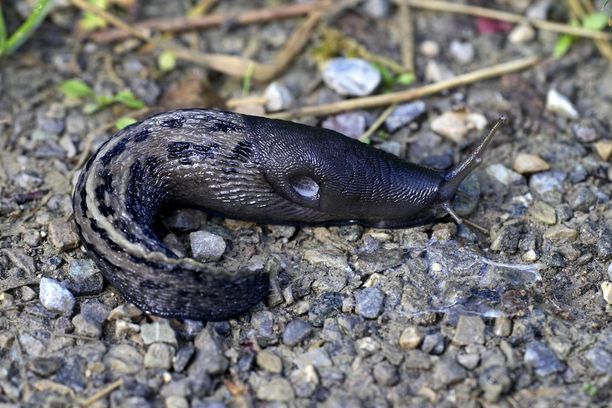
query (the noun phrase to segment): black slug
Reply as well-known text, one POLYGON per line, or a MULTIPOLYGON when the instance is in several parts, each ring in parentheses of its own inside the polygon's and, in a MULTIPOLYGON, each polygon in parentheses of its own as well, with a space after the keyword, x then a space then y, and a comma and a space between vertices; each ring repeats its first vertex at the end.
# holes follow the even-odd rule
POLYGON ((245 269, 231 270, 207 265, 190 258, 179 258, 163 244, 154 232, 154 220, 161 209, 170 206, 196 206, 232 218, 279 224, 356 223, 380 227, 402 227, 422 223, 446 212, 455 217, 450 204, 461 182, 479 164, 483 152, 504 119, 499 120, 488 135, 482 139, 470 155, 449 171, 444 172, 413 164, 332 131, 289 122, 217 111, 192 109, 159 114, 122 130, 106 142, 87 162, 79 178, 74 195, 74 215, 86 250, 99 266, 106 279, 128 299, 145 311, 161 316, 209 320, 220 320, 242 313, 257 303, 267 294, 270 279, 264 272, 245 269))

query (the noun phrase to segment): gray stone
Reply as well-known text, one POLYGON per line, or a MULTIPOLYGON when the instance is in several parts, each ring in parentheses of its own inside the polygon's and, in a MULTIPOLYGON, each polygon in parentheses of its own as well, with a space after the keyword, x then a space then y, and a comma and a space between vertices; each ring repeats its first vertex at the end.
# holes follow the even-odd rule
POLYGON ((154 343, 150 345, 144 358, 144 368, 156 368, 169 369, 172 365, 172 360, 175 353, 175 349, 171 345, 164 343, 154 343))
POLYGON ((599 375, 608 375, 612 374, 612 353, 604 348, 599 347, 595 347, 586 352, 584 356, 591 366, 595 372, 599 375))
POLYGON ((462 366, 469 370, 471 370, 475 368, 479 364, 480 360, 480 355, 477 353, 461 353, 457 355, 457 362, 462 366))
POLYGON ((593 127, 585 126, 578 124, 572 124, 571 128, 574 135, 580 142, 585 143, 591 143, 596 141, 600 138, 597 132, 593 127))
POLYGON ((382 361, 374 366, 373 373, 374 378, 379 385, 386 386, 392 386, 396 384, 399 380, 397 369, 387 361, 382 361))
POLYGON ((462 64, 468 64, 472 62, 475 55, 475 51, 474 47, 471 43, 458 41, 459 40, 452 40, 450 46, 449 50, 452 57, 458 62, 462 64))
POLYGON ((311 324, 307 322, 300 319, 295 319, 288 323, 283 333, 283 343, 289 346, 294 346, 298 344, 308 338, 311 334, 313 329, 311 324))
POLYGON ((173 329, 169 326, 169 321, 165 319, 162 319, 149 324, 141 324, 141 334, 144 344, 147 345, 158 342, 164 342, 176 346, 177 344, 176 335, 173 329))
POLYGON ((523 176, 513 171, 505 166, 501 164, 491 164, 486 169, 487 174, 505 186, 517 183, 523 180, 523 176))
POLYGON ((223 348, 217 334, 213 333, 211 328, 207 327, 199 333, 194 342, 197 349, 196 359, 189 368, 190 375, 196 375, 199 371, 212 375, 216 375, 224 373, 227 370, 229 363, 223 352, 223 348))
POLYGON ((66 283, 71 291, 78 295, 86 295, 97 294, 101 292, 103 288, 103 279, 102 275, 98 270, 93 261, 89 259, 74 259, 70 261, 68 272, 71 279, 66 283))
POLYGON ((498 401, 501 395, 507 392, 511 387, 513 382, 511 378, 508 370, 506 367, 498 365, 492 365, 494 366, 487 367, 480 375, 478 379, 480 387, 484 390, 484 398, 489 402, 493 403, 498 401))
POLYGON ((535 373, 539 376, 543 377, 555 373, 563 371, 565 368, 564 364, 560 361, 556 355, 544 342, 538 341, 532 341, 527 346, 524 358, 524 362, 535 369, 535 373))
POLYGON ((351 138, 358 138, 365 132, 367 123, 366 117, 363 112, 356 111, 350 112, 343 113, 329 117, 322 122, 322 127, 328 129, 333 130, 351 138))
POLYGON ((221 236, 205 231, 197 231, 189 234, 193 258, 204 261, 217 260, 222 257, 226 249, 226 245, 225 241, 221 236))
POLYGON ((394 155, 395 156, 399 157, 401 154, 402 145, 398 142, 397 141, 389 140, 390 141, 385 141, 376 147, 381 150, 394 155))
POLYGON ((481 317, 476 315, 460 315, 453 341, 453 343, 460 345, 484 344, 484 334, 485 324, 481 317))
POLYGON ((75 299, 71 292, 67 289, 59 282, 50 278, 43 277, 40 281, 39 297, 41 302, 45 308, 51 311, 60 313, 64 315, 71 315, 75 304, 75 299))
POLYGON ((413 102, 398 105, 388 117, 385 121, 385 126, 390 132, 394 132, 400 128, 408 124, 426 112, 426 105, 424 101, 418 100, 413 102))
POLYGON ((282 360, 277 355, 272 352, 268 350, 263 350, 257 353, 256 360, 257 365, 262 369, 269 372, 278 374, 282 372, 282 360))
POLYGON ((73 326, 74 324, 76 334, 79 335, 88 337, 99 338, 102 334, 102 324, 93 320, 85 318, 81 312, 80 314, 76 315, 72 320, 73 326))
POLYGON ((189 408, 189 402, 185 397, 177 396, 170 396, 164 399, 166 408, 189 408))
POLYGON ((24 249, 18 248, 6 248, 1 251, 9 260, 15 267, 20 269, 28 274, 34 274, 36 270, 33 257, 25 253, 24 249))
POLYGON ((126 374, 130 375, 138 373, 142 369, 143 363, 143 357, 136 348, 127 344, 120 344, 112 347, 106 355, 104 359, 105 363, 109 366, 111 372, 119 374, 126 374))
POLYGON ((590 207, 597 203, 597 196, 589 188, 584 186, 580 186, 572 191, 568 196, 567 200, 573 210, 578 211, 588 212, 590 207))
POLYGON ((110 321, 121 320, 125 319, 126 320, 133 320, 138 318, 142 316, 142 312, 139 308, 134 305, 130 303, 125 303, 111 310, 107 318, 110 321))
POLYGON ((295 391, 296 396, 300 398, 307 398, 313 395, 319 383, 319 378, 315 369, 311 364, 296 370, 291 373, 289 378, 295 391))
POLYGON ((503 316, 498 316, 495 320, 493 331, 496 336, 505 337, 510 335, 512 331, 512 321, 510 318, 503 316))
POLYGON ((290 382, 283 378, 275 378, 269 381, 265 381, 257 386, 255 390, 257 398, 264 401, 290 401, 295 398, 295 394, 290 382))
POLYGON ((445 339, 443 334, 439 333, 432 333, 426 335, 423 339, 421 346, 421 350, 427 353, 438 355, 443 353, 445 349, 445 339))
POLYGON ((321 348, 317 348, 301 354, 297 356, 295 360, 295 364, 300 368, 304 368, 310 365, 317 367, 315 368, 326 367, 331 367, 332 363, 327 352, 321 348))
POLYGON ((357 292, 356 297, 356 312, 366 319, 376 319, 382 312, 385 295, 379 288, 366 288, 357 292))
POLYGON ((388 17, 391 9, 391 0, 366 0, 363 6, 365 12, 370 16, 377 19, 382 19, 388 17))
POLYGON ((262 347, 272 344, 276 344, 278 342, 277 335, 274 329, 274 316, 271 312, 267 311, 261 311, 253 314, 251 318, 251 324, 256 331, 256 337, 258 344, 262 347))
POLYGON ((295 99, 290 90, 284 85, 278 82, 273 82, 269 84, 264 93, 264 96, 266 100, 266 108, 268 112, 275 112, 291 108, 295 101, 295 99))
POLYGON ((531 176, 529 183, 530 190, 548 202, 556 203, 560 201, 560 194, 563 190, 563 183, 567 177, 567 173, 559 170, 553 170, 545 172, 538 173, 531 176))
POLYGON ((323 79, 327 86, 342 95, 357 96, 365 96, 371 94, 379 84, 381 80, 381 74, 373 65, 364 60, 356 58, 332 58, 326 65, 322 72, 323 79))
POLYGON ((453 360, 441 359, 434 365, 433 374, 433 383, 432 385, 434 389, 440 389, 448 385, 453 384, 462 380, 467 376, 466 370, 453 360))
POLYGON ((195 349, 192 345, 186 345, 180 348, 179 348, 173 361, 173 365, 174 371, 178 373, 183 372, 189 363, 194 354, 195 349))
POLYGON ((326 292, 314 300, 311 305, 309 311, 309 319, 313 325, 318 327, 321 326, 326 318, 335 316, 341 309, 342 305, 342 296, 336 292, 326 292))

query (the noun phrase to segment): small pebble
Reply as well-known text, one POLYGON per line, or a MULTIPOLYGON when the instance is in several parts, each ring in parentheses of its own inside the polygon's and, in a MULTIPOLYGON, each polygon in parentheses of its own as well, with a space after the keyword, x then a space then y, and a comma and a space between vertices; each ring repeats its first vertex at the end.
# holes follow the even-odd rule
POLYGON ((323 121, 322 126, 324 128, 336 131, 344 135, 355 139, 360 137, 366 131, 366 118, 363 112, 355 111, 357 112, 348 112, 329 117, 323 121))
POLYGON ((266 100, 266 110, 269 112, 275 112, 289 109, 293 106, 295 99, 292 94, 290 90, 284 85, 278 82, 273 82, 265 89, 264 96, 266 100))
POLYGON ((356 58, 332 58, 326 65, 322 72, 323 79, 327 86, 341 95, 356 96, 365 96, 371 94, 379 84, 381 80, 381 74, 373 65, 364 60, 356 58))
POLYGON ((590 208, 597 203, 597 197, 591 190, 591 189, 585 186, 580 186, 572 191, 568 196, 567 200, 569 204, 573 210, 578 211, 588 212, 590 208))
POLYGON ((566 241, 570 242, 575 240, 578 236, 578 231, 567 227, 563 225, 556 225, 549 228, 544 232, 543 237, 544 239, 548 239, 554 241, 559 241, 563 242, 566 241))
POLYGON ((366 319, 376 319, 382 312, 385 294, 380 289, 376 288, 366 288, 357 292, 356 297, 356 312, 366 319))
POLYGON ((365 12, 371 17, 378 19, 383 19, 388 17, 391 9, 391 0, 366 0, 363 6, 365 12))
POLYGON ((495 320, 493 331, 496 336, 505 337, 510 336, 512 329, 512 320, 505 316, 498 316, 495 320))
POLYGON ((78 247, 80 241, 76 231, 76 227, 74 223, 61 219, 56 219, 49 224, 48 229, 48 234, 51 244, 60 251, 64 251, 78 247))
POLYGON ((479 354, 475 353, 461 353, 457 355, 457 362, 462 366, 469 370, 472 370, 477 367, 480 361, 480 357, 479 354))
POLYGON ((541 172, 550 169, 550 165, 544 160, 540 156, 533 154, 521 153, 516 156, 513 165, 515 171, 521 174, 528 174, 541 172))
POLYGON ((554 88, 549 90, 547 94, 546 105, 546 109, 547 109, 560 115, 570 119, 575 119, 579 118, 579 115, 575 108, 568 98, 561 94, 554 88))
POLYGON ((45 308, 51 311, 60 313, 67 316, 71 315, 75 304, 75 299, 71 292, 67 289, 59 282, 51 278, 43 277, 40 281, 40 286, 39 295, 41 302, 45 308))
POLYGON ((546 224, 552 225, 556 224, 557 220, 556 213, 555 209, 551 206, 541 201, 536 201, 530 208, 530 213, 532 217, 538 221, 542 222, 546 224))
POLYGON ((483 130, 487 123, 486 118, 482 114, 475 112, 471 112, 447 111, 432 120, 430 124, 432 130, 442 136, 456 143, 461 143, 470 130, 483 130))
POLYGON ((450 45, 450 49, 449 50, 452 57, 459 63, 464 64, 468 64, 473 61, 475 55, 475 51, 474 47, 471 43, 458 41, 459 40, 453 40, 450 45))
POLYGON ((434 41, 430 40, 424 40, 420 45, 419 49, 422 54, 427 57, 432 58, 436 57, 439 55, 440 51, 440 47, 438 43, 434 41))
POLYGON ((309 323, 300 319, 295 319, 288 323, 283 333, 283 343, 287 345, 292 347, 298 344, 308 338, 311 334, 313 330, 312 325, 309 323))
POLYGON ((130 303, 125 303, 111 310, 106 320, 112 321, 124 319, 130 320, 134 320, 142 316, 142 312, 139 308, 134 305, 130 303))
POLYGON ((612 157, 612 141, 602 141, 595 143, 594 146, 598 154, 602 160, 607 161, 612 157))
POLYGON ((399 380, 397 369, 391 364, 387 361, 382 361, 374 366, 373 373, 374 378, 376 382, 382 386, 386 387, 390 387, 396 384, 399 380))
POLYGON ((162 319, 149 324, 141 324, 141 334, 144 344, 147 345, 158 342, 162 342, 174 345, 175 346, 177 345, 177 341, 175 332, 170 326, 169 321, 165 319, 162 319))
POLYGON ((95 338, 99 338, 102 334, 102 324, 92 319, 89 319, 84 316, 83 313, 80 313, 72 319, 76 334, 78 335, 95 338))
POLYGON ((265 382, 257 387, 256 388, 256 395, 259 400, 266 401, 291 401, 295 397, 293 389, 290 382, 283 378, 276 378, 265 382))
POLYGON ((523 178, 521 175, 511 170, 505 166, 501 164, 491 164, 486 169, 486 173, 490 176, 504 185, 510 185, 521 181, 523 178))
POLYGON ((399 343, 400 347, 404 350, 409 350, 417 348, 420 344, 424 337, 423 333, 421 331, 418 327, 414 326, 410 326, 402 331, 399 339, 399 343))
POLYGON ((535 174, 530 178, 529 185, 531 191, 536 194, 544 198, 548 198, 551 193, 558 193, 563 191, 563 183, 567 177, 566 173, 559 170, 551 170, 544 172, 535 174))
POLYGON ((313 395, 319 383, 319 377, 315 369, 312 365, 308 365, 303 368, 298 369, 293 371, 290 375, 290 380, 292 384, 295 391, 296 396, 302 398, 307 398, 313 395))
POLYGON ((262 369, 269 372, 278 374, 282 372, 282 360, 277 355, 270 351, 266 350, 263 350, 257 353, 256 360, 257 365, 262 369))
POLYGON ((398 157, 400 157, 402 148, 400 143, 392 140, 390 141, 386 141, 377 146, 379 149, 398 157))
POLYGON ((211 261, 219 260, 223 255, 226 249, 226 244, 223 238, 207 231, 197 231, 189 234, 192 252, 194 258, 203 261, 211 261))
POLYGON ((603 348, 599 347, 595 347, 586 352, 584 356, 596 373, 600 375, 607 375, 609 376, 612 371, 612 352, 603 348))
POLYGON ((114 374, 125 374, 132 375, 141 371, 143 364, 143 357, 135 347, 127 344, 120 344, 112 347, 106 355, 104 359, 106 364, 114 374))
POLYGON ((429 82, 435 83, 452 78, 455 76, 454 72, 444 65, 432 59, 428 61, 425 70, 425 79, 429 82))
POLYGON ((164 343, 152 343, 148 348, 147 352, 144 357, 144 368, 156 368, 169 369, 172 365, 172 361, 175 353, 175 349, 171 345, 164 343))
POLYGON ((608 281, 603 281, 600 286, 604 300, 610 305, 612 305, 612 282, 608 281))
POLYGON ((419 100, 412 102, 398 105, 388 117, 385 121, 385 126, 390 132, 394 132, 404 126, 408 124, 426 112, 426 105, 424 101, 419 100))
POLYGON ((580 142, 587 143, 591 143, 596 141, 600 138, 594 127, 584 126, 580 124, 576 123, 571 126, 572 131, 574 135, 580 142))
POLYGON ((103 279, 102 275, 98 270, 93 261, 89 259, 72 259, 69 266, 68 273, 71 279, 67 284, 67 285, 71 291, 78 295, 86 295, 97 294, 101 292, 103 288, 103 279))
POLYGON ((534 368, 537 375, 543 377, 558 372, 563 371, 565 367, 552 350, 542 341, 532 341, 527 346, 523 361, 534 368))
POLYGON ((532 250, 529 250, 522 255, 521 259, 526 262, 533 262, 537 260, 538 258, 538 254, 534 251, 536 250, 530 249, 532 250))
POLYGON ((463 345, 482 344, 484 343, 484 332, 485 326, 484 322, 480 316, 461 315, 459 318, 456 331, 452 342, 461 346, 463 345))
POLYGON ((513 30, 509 33, 508 38, 510 43, 518 45, 523 44, 530 42, 534 39, 536 34, 534 29, 531 25, 527 24, 520 24, 515 26, 513 30))

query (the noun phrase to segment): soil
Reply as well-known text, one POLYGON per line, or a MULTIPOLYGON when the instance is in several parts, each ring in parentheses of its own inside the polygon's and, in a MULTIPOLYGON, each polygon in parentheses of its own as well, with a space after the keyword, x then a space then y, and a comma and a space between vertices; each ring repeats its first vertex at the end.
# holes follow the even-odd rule
MULTIPOLYGON (((541 55, 541 62, 527 70, 457 88, 424 99, 426 112, 393 132, 381 128, 369 142, 413 162, 445 169, 462 158, 483 130, 472 126, 457 140, 444 137, 434 121, 442 116, 474 114, 491 122, 503 114, 510 118, 485 155, 474 181, 481 200, 467 219, 485 228, 454 224, 450 218, 416 228, 388 230, 357 226, 315 227, 271 226, 231 220, 186 208, 164 215, 162 237, 172 247, 189 255, 190 232, 204 230, 223 238, 227 246, 222 263, 230 267, 247 263, 259 263, 271 274, 270 296, 246 314, 225 322, 178 321, 147 315, 130 305, 106 282, 81 248, 72 218, 72 191, 81 162, 116 131, 115 121, 122 116, 144 117, 157 112, 186 106, 225 109, 228 99, 244 97, 244 81, 181 60, 167 73, 158 68, 159 53, 133 39, 98 45, 77 29, 82 12, 59 3, 29 41, 15 53, 0 60, 0 401, 0 407, 85 405, 98 407, 349 406, 606 406, 612 397, 612 282, 612 169, 610 165, 612 68, 591 40, 577 40, 564 57, 549 57, 559 36, 542 30, 520 44, 509 40, 511 27, 473 17, 413 9, 416 87, 438 79, 435 72, 459 74, 526 56, 541 55), (146 105, 139 111, 117 103, 87 115, 85 99, 68 98, 59 88, 64 81, 78 77, 98 94, 109 96, 128 89, 146 105), (553 107, 549 98, 554 89, 577 111, 553 107), (539 156, 548 165, 532 171, 522 153, 539 156), (43 293, 42 277, 68 291, 43 293)), ((270 63, 301 21, 300 17, 250 25, 226 24, 216 28, 177 34, 175 40, 208 52, 246 56, 270 63)), ((383 0, 358 2, 332 13, 323 21, 376 54, 401 62, 398 8, 383 0)), ((314 31, 309 45, 276 80, 293 96, 289 109, 347 99, 326 86, 313 50, 324 38, 314 31)), ((154 0, 128 11, 115 6, 110 10, 129 21, 186 15, 188 2, 154 0)), ((350 113, 349 130, 359 134, 383 112, 384 107, 350 113)), ((18 1, 3 10, 10 33, 22 22, 30 1, 18 1)), ((541 3, 498 1, 485 2, 488 7, 524 14, 541 3)), ((244 12, 247 5, 219 2, 213 12, 244 12)), ((314 126, 343 119, 324 116, 296 118, 314 126)), ((548 18, 564 19, 563 3, 549 3, 548 18)), ((250 95, 263 95, 268 84, 252 82, 250 95)), ((277 7, 285 2, 257 1, 247 7, 277 7)), ((241 105, 240 110, 265 114, 262 105, 241 105)), ((397 82, 375 93, 407 88, 397 82)))

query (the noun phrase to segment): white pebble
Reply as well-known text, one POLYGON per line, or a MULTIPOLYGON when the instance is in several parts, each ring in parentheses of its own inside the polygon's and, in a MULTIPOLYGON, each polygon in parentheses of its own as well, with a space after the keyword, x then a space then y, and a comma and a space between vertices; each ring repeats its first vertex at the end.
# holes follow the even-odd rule
POLYGON ((39 297, 42 304, 47 310, 60 313, 67 316, 71 315, 75 304, 75 299, 71 292, 63 286, 56 280, 44 277, 40 279, 39 293, 39 297))
POLYGON ((220 259, 226 249, 226 244, 223 238, 207 231, 196 231, 189 234, 192 252, 194 258, 204 261, 220 259))
POLYGON ((567 97, 559 93, 556 89, 553 88, 548 91, 546 103, 546 109, 547 109, 560 115, 572 119, 576 119, 580 117, 578 113, 573 105, 567 97))

